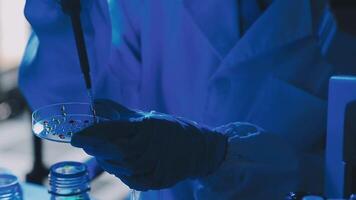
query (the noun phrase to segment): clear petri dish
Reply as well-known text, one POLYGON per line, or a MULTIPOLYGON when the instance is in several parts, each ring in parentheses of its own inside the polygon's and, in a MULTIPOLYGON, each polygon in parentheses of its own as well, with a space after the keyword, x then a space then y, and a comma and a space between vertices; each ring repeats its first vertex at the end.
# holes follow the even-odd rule
POLYGON ((88 127, 101 122, 109 121, 109 118, 102 115, 95 115, 94 117, 93 110, 91 104, 87 103, 60 103, 43 107, 36 110, 32 113, 32 130, 35 135, 43 139, 46 139, 52 141, 66 143, 70 143, 72 136, 76 133, 88 127))

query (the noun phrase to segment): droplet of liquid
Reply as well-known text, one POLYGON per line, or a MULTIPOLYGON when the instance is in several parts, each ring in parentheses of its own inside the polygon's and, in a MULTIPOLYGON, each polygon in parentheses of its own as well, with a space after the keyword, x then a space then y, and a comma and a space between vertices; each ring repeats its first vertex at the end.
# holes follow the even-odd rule
POLYGON ((63 134, 59 134, 58 137, 61 139, 65 139, 65 136, 63 134))
POLYGON ((51 132, 53 129, 51 126, 47 125, 46 124, 45 129, 47 132, 51 132))
POLYGON ((67 116, 66 110, 64 105, 62 105, 61 110, 62 115, 65 117, 67 116))
POLYGON ((53 123, 58 125, 61 124, 60 120, 56 118, 52 118, 52 121, 53 123))
POLYGON ((46 126, 44 130, 46 131, 44 132, 47 132, 48 134, 49 130, 46 126))

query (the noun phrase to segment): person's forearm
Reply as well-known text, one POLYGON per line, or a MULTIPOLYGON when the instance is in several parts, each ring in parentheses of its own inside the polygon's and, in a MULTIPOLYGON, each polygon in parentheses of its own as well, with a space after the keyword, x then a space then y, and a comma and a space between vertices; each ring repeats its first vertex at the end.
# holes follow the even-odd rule
POLYGON ((259 199, 282 199, 283 195, 287 194, 289 189, 293 188, 298 181, 297 177, 299 172, 297 155, 292 147, 286 141, 274 134, 268 133, 258 126, 248 123, 234 122, 214 129, 222 134, 229 136, 228 137, 227 153, 225 159, 217 170, 208 176, 204 177, 198 179, 199 184, 193 184, 194 195, 197 200, 209 200, 218 199, 225 200, 244 199, 248 200, 259 199), (276 185, 284 185, 285 191, 281 190, 275 191, 276 185), (262 178, 265 182, 260 182, 262 178), (248 198, 245 197, 249 193, 248 198))

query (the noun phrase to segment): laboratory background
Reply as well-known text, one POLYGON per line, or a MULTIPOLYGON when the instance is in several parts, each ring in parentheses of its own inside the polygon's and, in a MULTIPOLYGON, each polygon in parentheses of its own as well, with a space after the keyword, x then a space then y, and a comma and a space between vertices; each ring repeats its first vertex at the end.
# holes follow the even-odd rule
POLYGON ((356 0, 229 0, 225 5, 216 0, 151 1, 129 0, 52 0, 28 0, 25 8, 26 0, 0 0, 0 200, 67 200, 71 199, 90 200, 268 200, 356 200, 356 0), (47 7, 52 13, 45 17, 39 17, 47 7), (65 15, 65 22, 54 20, 65 15), (56 22, 51 25, 46 20, 56 22))

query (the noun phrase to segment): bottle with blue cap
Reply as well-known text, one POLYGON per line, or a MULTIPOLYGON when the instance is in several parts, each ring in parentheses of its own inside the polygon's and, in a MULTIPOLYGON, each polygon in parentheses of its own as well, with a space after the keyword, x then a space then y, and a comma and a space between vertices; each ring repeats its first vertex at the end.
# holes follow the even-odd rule
POLYGON ((90 188, 88 171, 86 165, 78 162, 61 162, 52 166, 50 170, 49 179, 49 192, 51 195, 51 200, 67 200, 71 199, 80 200, 90 200, 90 196, 89 194, 90 188))
POLYGON ((10 173, 6 172, 7 173, 1 173, 0 176, 0 200, 22 200, 23 198, 22 190, 18 181, 18 178, 14 175, 10 173))

